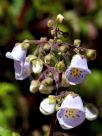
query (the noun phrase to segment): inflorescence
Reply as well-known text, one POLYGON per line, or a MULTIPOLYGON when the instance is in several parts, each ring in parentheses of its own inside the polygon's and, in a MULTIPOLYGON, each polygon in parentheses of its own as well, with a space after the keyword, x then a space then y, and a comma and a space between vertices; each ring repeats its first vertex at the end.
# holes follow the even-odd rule
POLYGON ((48 26, 53 37, 53 39, 47 39, 46 37, 42 38, 39 40, 25 40, 21 43, 16 43, 12 51, 6 53, 6 57, 10 59, 14 60, 15 79, 19 80, 23 80, 29 77, 31 81, 30 87, 30 91, 31 93, 35 93, 39 91, 40 93, 49 95, 48 97, 43 100, 40 104, 40 110, 44 115, 48 115, 52 114, 56 112, 56 116, 59 123, 62 128, 67 130, 75 127, 81 124, 85 119, 92 120, 96 119, 98 115, 98 111, 97 109, 93 104, 89 103, 84 103, 79 95, 73 92, 69 91, 68 90, 69 85, 76 85, 82 83, 85 79, 88 74, 92 74, 88 67, 87 61, 90 60, 94 60, 96 56, 96 51, 92 49, 87 49, 80 46, 81 42, 79 39, 75 39, 73 43, 74 44, 71 44, 64 42, 61 38, 65 32, 61 31, 59 27, 59 24, 63 23, 64 17, 60 14, 59 14, 54 22, 54 20, 49 20, 48 22, 48 26), (31 46, 35 47, 32 53, 33 54, 28 54, 28 51, 31 46), (70 57, 71 59, 72 57, 71 62, 70 61, 70 57))

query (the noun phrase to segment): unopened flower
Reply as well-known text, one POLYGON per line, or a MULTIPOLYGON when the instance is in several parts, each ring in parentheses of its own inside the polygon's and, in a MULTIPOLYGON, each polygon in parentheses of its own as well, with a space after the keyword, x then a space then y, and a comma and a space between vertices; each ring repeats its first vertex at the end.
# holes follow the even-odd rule
POLYGON ((58 14, 56 20, 58 23, 62 23, 63 19, 64 21, 64 16, 60 14, 58 14))
POLYGON ((95 104, 89 103, 88 102, 85 106, 85 111, 86 119, 90 121, 91 121, 95 120, 98 116, 99 113, 98 110, 94 105, 95 104))
POLYGON ((55 54, 49 54, 45 56, 44 60, 45 64, 47 64, 51 66, 54 66, 56 64, 57 60, 57 58, 53 55, 55 54))
POLYGON ((55 67, 58 72, 62 72, 65 71, 66 67, 64 61, 58 61, 60 62, 56 63, 55 67))
POLYGON ((86 55, 87 59, 92 60, 94 60, 96 57, 96 50, 91 49, 87 49, 86 51, 86 55))
POLYGON ((80 39, 75 39, 74 41, 74 45, 75 47, 79 47, 81 42, 80 39))
POLYGON ((70 85, 65 76, 65 73, 62 73, 62 77, 61 86, 64 87, 68 87, 70 85))
POLYGON ((40 59, 35 59, 37 60, 33 60, 32 63, 32 69, 34 73, 40 73, 42 71, 43 67, 43 61, 40 59))
POLYGON ((32 93, 36 93, 38 91, 40 83, 39 80, 32 80, 30 86, 30 92, 32 93))
POLYGON ((49 115, 55 112, 55 107, 56 103, 49 103, 49 98, 47 98, 43 100, 40 104, 40 108, 39 108, 41 112, 45 115, 49 115))
POLYGON ((72 94, 68 94, 63 101, 59 110, 57 113, 57 118, 61 127, 64 129, 71 129, 78 126, 79 125, 85 120, 85 114, 83 104, 81 99, 80 96, 77 95, 73 93, 72 94))
POLYGON ((26 61, 23 63, 18 61, 14 61, 15 77, 15 79, 19 80, 23 80, 27 78, 29 75, 30 77, 30 75, 32 72, 32 68, 30 63, 26 61))
POLYGON ((46 86, 42 84, 41 84, 39 88, 39 92, 43 94, 48 94, 52 93, 53 89, 53 86, 46 86))
POLYGON ((81 56, 77 54, 78 55, 76 55, 72 58, 70 66, 68 68, 65 73, 66 78, 70 84, 75 85, 80 83, 85 79, 86 75, 91 73, 91 72, 88 68, 87 61, 85 57, 81 57, 81 56))
POLYGON ((25 61, 26 56, 27 52, 27 50, 22 48, 22 44, 20 43, 18 43, 13 49, 11 52, 7 52, 6 55, 7 58, 12 59, 18 61, 25 61))

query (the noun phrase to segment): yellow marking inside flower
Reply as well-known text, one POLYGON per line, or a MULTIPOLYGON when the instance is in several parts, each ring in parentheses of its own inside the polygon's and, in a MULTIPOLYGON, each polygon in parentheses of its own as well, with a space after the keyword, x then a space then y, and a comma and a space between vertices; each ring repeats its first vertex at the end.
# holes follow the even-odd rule
POLYGON ((76 111, 75 109, 67 109, 65 113, 65 116, 68 118, 75 118, 77 116, 76 111))
POLYGON ((70 75, 74 77, 78 77, 80 75, 81 71, 77 68, 72 68, 71 71, 70 75))

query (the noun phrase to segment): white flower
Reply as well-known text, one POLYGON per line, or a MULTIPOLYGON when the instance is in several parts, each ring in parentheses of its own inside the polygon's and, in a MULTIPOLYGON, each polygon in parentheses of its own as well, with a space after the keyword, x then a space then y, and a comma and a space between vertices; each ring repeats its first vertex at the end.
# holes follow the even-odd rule
POLYGON ((63 19, 64 21, 64 16, 60 14, 58 14, 56 20, 60 23, 62 23, 63 19))
POLYGON ((52 103, 49 103, 49 98, 47 98, 43 100, 40 104, 40 108, 39 108, 41 112, 45 115, 49 115, 55 112, 55 108, 56 102, 52 103))
POLYGON ((86 75, 91 73, 91 72, 88 68, 87 62, 86 58, 81 56, 77 54, 78 55, 76 55, 72 58, 70 66, 68 68, 65 73, 66 78, 70 84, 75 85, 81 83, 86 77, 86 75))
POLYGON ((99 113, 97 108, 96 108, 94 104, 88 103, 85 105, 85 111, 86 119, 90 121, 91 121, 95 120, 98 116, 98 112, 99 113))
POLYGON ((85 119, 85 114, 83 104, 81 99, 80 96, 73 94, 68 94, 62 103, 60 108, 58 112, 57 113, 57 118, 61 127, 64 129, 70 129, 75 127, 81 124, 85 119))
POLYGON ((32 69, 34 73, 40 73, 41 72, 43 68, 43 64, 42 60, 39 59, 37 60, 32 61, 32 69))
POLYGON ((23 44, 19 43, 13 48, 12 52, 7 52, 6 55, 7 58, 12 59, 18 61, 25 61, 26 56, 27 52, 27 50, 26 49, 22 49, 22 45, 23 44))

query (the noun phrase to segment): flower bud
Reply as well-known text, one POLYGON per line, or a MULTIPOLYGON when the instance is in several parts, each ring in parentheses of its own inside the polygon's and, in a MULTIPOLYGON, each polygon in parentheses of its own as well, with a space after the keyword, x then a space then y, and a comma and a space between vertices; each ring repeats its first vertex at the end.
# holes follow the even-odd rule
POLYGON ((46 51, 49 51, 51 47, 50 45, 46 43, 43 48, 45 52, 46 51))
POLYGON ((22 43, 22 49, 28 49, 30 46, 29 42, 28 44, 29 40, 24 40, 22 43))
POLYGON ((38 90, 40 83, 38 80, 32 80, 30 86, 30 92, 32 93, 36 93, 38 90))
POLYGON ((48 24, 47 25, 49 28, 53 26, 54 25, 54 21, 52 20, 48 20, 48 24))
POLYGON ((49 44, 51 44, 52 45, 54 41, 54 39, 49 39, 49 44))
POLYGON ((62 23, 63 19, 64 21, 64 16, 60 14, 58 14, 56 20, 58 23, 62 23))
POLYGON ((45 56, 44 61, 45 63, 51 66, 54 66, 55 65, 57 60, 56 59, 54 55, 53 54, 49 54, 45 56))
POLYGON ((53 84, 53 79, 49 77, 48 77, 41 82, 42 83, 47 86, 49 86, 53 84))
POLYGON ((58 62, 55 66, 55 67, 58 72, 62 72, 65 71, 66 68, 65 65, 64 61, 62 61, 58 62))
POLYGON ((47 40, 47 38, 45 37, 41 37, 40 40, 42 42, 46 42, 47 40))
POLYGON ((53 89, 53 86, 46 86, 43 84, 41 84, 39 88, 39 92, 43 94, 48 94, 52 93, 53 89))
POLYGON ((87 59, 92 60, 94 60, 96 57, 96 50, 91 49, 87 49, 86 51, 86 55, 87 59))
POLYGON ((56 102, 55 97, 54 95, 50 95, 48 96, 49 100, 49 104, 52 104, 56 102))
POLYGON ((58 44, 61 44, 62 42, 61 38, 60 40, 59 38, 57 41, 58 44))
POLYGON ((51 30, 51 35, 54 35, 55 34, 55 30, 51 30))
POLYGON ((75 39, 74 42, 74 46, 79 47, 81 42, 81 40, 79 39, 75 39))
POLYGON ((32 63, 32 69, 34 73, 40 73, 42 71, 43 67, 43 61, 40 59, 36 59, 38 60, 33 60, 32 63))
POLYGON ((64 53, 68 51, 68 46, 65 46, 63 45, 59 47, 59 51, 62 53, 64 53))
POLYGON ((55 110, 58 111, 60 109, 60 105, 56 104, 55 110))
POLYGON ((68 87, 70 85, 67 80, 65 76, 65 73, 63 73, 62 76, 61 86, 64 87, 68 87))
POLYGON ((33 55, 29 55, 26 57, 26 61, 31 62, 32 62, 32 61, 37 59, 37 57, 33 55))

